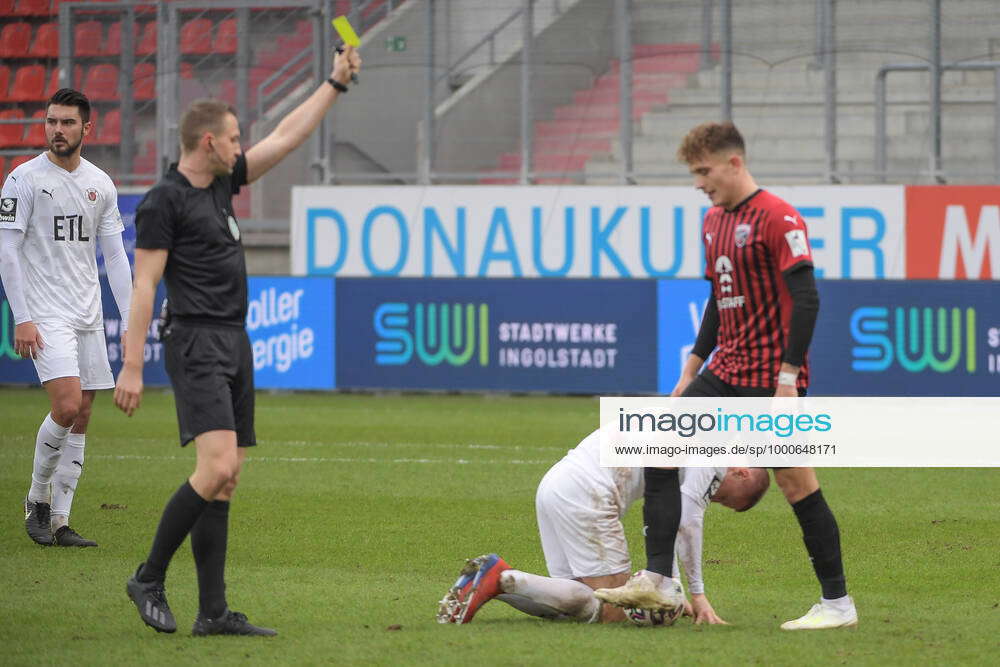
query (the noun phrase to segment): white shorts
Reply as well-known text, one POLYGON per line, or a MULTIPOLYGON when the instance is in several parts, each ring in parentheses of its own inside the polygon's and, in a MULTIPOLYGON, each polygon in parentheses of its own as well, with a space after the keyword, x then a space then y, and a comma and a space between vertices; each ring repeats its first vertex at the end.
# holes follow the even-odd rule
POLYGON ((556 578, 575 578, 603 576, 631 572, 631 563, 624 528, 620 520, 616 491, 610 483, 602 484, 588 478, 571 464, 561 461, 548 471, 540 483, 536 495, 536 511, 542 545, 549 576, 556 578))
POLYGON ((38 322, 36 326, 41 336, 44 347, 33 361, 40 381, 44 383, 53 379, 65 377, 79 377, 82 390, 110 389, 115 386, 107 354, 106 340, 103 330, 77 330, 67 325, 56 322, 38 322))

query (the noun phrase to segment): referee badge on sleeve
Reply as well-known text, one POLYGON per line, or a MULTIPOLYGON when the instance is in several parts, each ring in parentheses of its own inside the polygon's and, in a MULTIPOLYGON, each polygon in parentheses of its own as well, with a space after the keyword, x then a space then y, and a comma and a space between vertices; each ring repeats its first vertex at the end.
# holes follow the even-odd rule
POLYGON ((10 223, 14 222, 16 218, 17 200, 16 198, 3 198, 0 202, 0 222, 6 222, 10 223))
POLYGON ((235 240, 240 241, 240 231, 237 223, 235 219, 232 215, 228 215, 228 224, 231 234, 235 240))

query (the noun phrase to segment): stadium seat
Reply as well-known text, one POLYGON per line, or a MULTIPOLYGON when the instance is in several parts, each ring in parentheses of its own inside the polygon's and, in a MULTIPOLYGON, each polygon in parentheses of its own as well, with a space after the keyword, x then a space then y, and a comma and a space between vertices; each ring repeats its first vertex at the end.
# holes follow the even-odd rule
MULTIPOLYGON (((12 124, 4 123, 0 125, 0 148, 13 147, 17 147, 21 145, 24 132, 24 128, 23 124, 12 124)), ((0 111, 0 119, 20 119, 24 117, 23 112, 19 109, 0 111)))
POLYGON ((155 65, 150 62, 144 62, 136 65, 133 72, 133 96, 135 101, 144 101, 153 99, 156 95, 155 91, 156 87, 156 72, 155 65))
POLYGON ((207 18, 198 18, 186 22, 182 27, 180 33, 180 48, 182 54, 207 54, 212 52, 212 21, 207 18))
POLYGON ((215 53, 224 54, 232 54, 236 53, 238 40, 237 23, 235 18, 230 18, 220 22, 217 27, 215 40, 213 49, 215 53))
POLYGON ((102 24, 97 21, 87 21, 76 24, 74 31, 74 54, 78 57, 88 57, 101 55, 103 42, 103 31, 102 24))
POLYGON ((0 65, 0 101, 4 101, 8 99, 8 93, 10 85, 10 68, 5 65, 0 65))
POLYGON ((118 145, 121 141, 121 112, 117 108, 106 113, 98 126, 95 138, 92 143, 99 145, 118 145))
POLYGON ((103 63, 91 66, 86 75, 83 87, 83 92, 91 101, 114 100, 119 100, 118 85, 119 70, 117 66, 111 64, 103 63))
POLYGON ((31 36, 31 25, 26 22, 16 22, 6 24, 0 32, 0 57, 27 57, 28 53, 31 36))
POLYGON ((48 16, 51 12, 51 4, 50 0, 18 0, 14 14, 24 16, 48 16))
MULTIPOLYGON (((43 147, 47 146, 47 141, 45 133, 45 123, 32 123, 26 125, 26 132, 22 145, 36 147, 43 147)), ((40 110, 32 114, 32 118, 39 119, 44 119, 46 116, 46 110, 40 110)))
POLYGON ((13 158, 10 163, 9 166, 10 171, 12 171, 17 167, 26 162, 34 158, 36 156, 32 154, 33 155, 20 155, 13 158))
POLYGON ((28 55, 32 57, 45 58, 54 58, 59 56, 59 47, 58 24, 55 22, 41 24, 37 30, 28 55))
POLYGON ((19 68, 16 73, 10 95, 10 99, 16 101, 39 101, 45 99, 45 69, 43 65, 30 65, 19 68))
POLYGON ((108 28, 107 35, 103 43, 101 53, 104 55, 118 55, 121 50, 121 34, 122 22, 118 21, 111 24, 108 28))
POLYGON ((136 43, 135 53, 138 55, 150 55, 155 53, 157 48, 157 24, 155 20, 142 24, 140 30, 136 43))
POLYGON ((44 93, 44 97, 48 99, 60 88, 59 83, 59 68, 55 66, 50 73, 49 82, 44 93))
POLYGON ((6 166, 6 158, 0 155, 0 182, 5 181, 8 173, 6 166))
POLYGON ((15 0, 0 0, 0 16, 9 16, 14 15, 15 9, 15 0))

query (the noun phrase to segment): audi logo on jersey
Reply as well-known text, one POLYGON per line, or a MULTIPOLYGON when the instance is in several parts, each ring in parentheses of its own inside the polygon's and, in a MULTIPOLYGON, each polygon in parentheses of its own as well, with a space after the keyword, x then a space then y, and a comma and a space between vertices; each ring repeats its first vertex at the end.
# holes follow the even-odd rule
POLYGON ((716 259, 715 266, 715 271, 718 277, 720 288, 720 292, 725 293, 731 293, 733 280, 732 275, 733 269, 733 265, 730 259, 725 255, 721 255, 716 259))
POLYGON ((725 255, 721 255, 716 259, 714 267, 715 272, 718 277, 719 290, 721 297, 717 301, 718 308, 721 310, 733 308, 743 307, 745 303, 745 297, 741 295, 732 297, 734 279, 732 274, 734 269, 733 264, 729 257, 725 255))

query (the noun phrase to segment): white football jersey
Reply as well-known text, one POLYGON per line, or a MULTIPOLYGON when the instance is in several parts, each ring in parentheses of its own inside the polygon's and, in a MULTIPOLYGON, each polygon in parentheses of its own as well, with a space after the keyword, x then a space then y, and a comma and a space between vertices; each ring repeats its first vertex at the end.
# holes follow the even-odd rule
POLYGON ((643 496, 644 480, 642 468, 606 468, 600 466, 600 433, 598 429, 589 435, 575 448, 568 452, 563 461, 571 465, 578 474, 593 483, 603 485, 610 484, 616 489, 619 501, 618 506, 619 515, 623 515, 630 505, 643 496))
POLYGON ((9 174, 0 193, 0 229, 17 229, 25 233, 21 254, 25 296, 33 322, 61 322, 81 330, 96 330, 104 327, 95 247, 96 237, 120 233, 124 228, 117 204, 117 192, 109 176, 84 158, 72 173, 56 165, 44 153, 18 167, 9 174))
MULTIPOLYGON (((572 464, 576 471, 592 482, 605 484, 610 483, 617 489, 620 498, 619 513, 623 515, 630 505, 644 496, 644 473, 641 467, 606 468, 600 466, 600 430, 590 433, 576 448, 569 451, 562 461, 572 464)), ((726 467, 709 467, 705 468, 684 468, 680 470, 680 480, 681 492, 689 497, 704 510, 719 487, 728 470, 726 467)))

